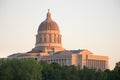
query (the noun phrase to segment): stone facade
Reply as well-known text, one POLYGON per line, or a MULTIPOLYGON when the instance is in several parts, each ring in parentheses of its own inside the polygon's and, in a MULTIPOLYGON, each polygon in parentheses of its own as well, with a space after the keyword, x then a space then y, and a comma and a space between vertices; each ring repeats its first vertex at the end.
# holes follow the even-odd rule
POLYGON ((45 52, 49 53, 54 50, 55 52, 59 51, 63 51, 64 49, 62 47, 62 38, 61 40, 62 37, 60 33, 59 27, 58 26, 56 22, 52 20, 51 15, 52 14, 48 11, 46 20, 41 23, 38 29, 38 34, 36 36, 36 41, 35 48, 32 49, 32 53, 33 52, 37 51, 40 52, 38 51, 45 52))
POLYGON ((7 57, 10 58, 16 58, 20 59, 25 58, 33 58, 39 61, 42 60, 44 60, 48 62, 49 64, 55 62, 62 65, 71 65, 80 66, 82 68, 85 66, 89 68, 94 68, 104 70, 108 68, 108 57, 106 56, 93 55, 93 53, 87 50, 65 50, 62 46, 62 36, 61 36, 59 28, 56 22, 52 20, 50 11, 48 11, 47 16, 47 17, 40 25, 38 29, 38 31, 36 37, 36 41, 35 46, 31 51, 24 53, 19 53, 13 54, 7 57))
POLYGON ((103 70, 108 69, 108 57, 107 56, 103 56, 93 55, 94 54, 87 50, 67 50, 65 51, 57 52, 51 55, 47 56, 39 57, 38 60, 41 61, 39 60, 44 60, 48 62, 50 64, 51 63, 55 63, 53 62, 63 65, 69 65, 67 66, 71 65, 80 66, 82 68, 85 66, 89 68, 93 68, 94 70, 94 68, 98 70, 99 69, 103 70))

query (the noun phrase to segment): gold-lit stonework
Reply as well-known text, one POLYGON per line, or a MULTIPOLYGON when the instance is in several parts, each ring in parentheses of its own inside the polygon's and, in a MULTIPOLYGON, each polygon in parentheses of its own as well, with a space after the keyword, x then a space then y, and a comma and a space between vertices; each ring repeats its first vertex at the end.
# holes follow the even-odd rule
POLYGON ((89 68, 101 69, 102 70, 108 69, 108 57, 106 56, 93 55, 93 53, 85 49, 83 50, 65 50, 62 46, 62 37, 60 33, 60 30, 58 24, 54 21, 52 20, 50 11, 48 9, 47 17, 39 26, 36 37, 36 41, 35 46, 32 50, 26 53, 19 53, 13 54, 7 57, 10 58, 16 58, 20 59, 25 58, 33 58, 39 61, 42 60, 44 60, 48 62, 49 64, 54 62, 62 65, 71 65, 80 66, 82 68, 85 66, 89 68))

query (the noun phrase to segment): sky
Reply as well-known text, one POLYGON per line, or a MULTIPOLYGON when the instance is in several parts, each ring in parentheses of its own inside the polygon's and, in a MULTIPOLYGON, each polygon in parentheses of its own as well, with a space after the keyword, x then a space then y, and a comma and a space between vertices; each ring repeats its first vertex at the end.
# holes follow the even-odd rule
POLYGON ((37 33, 38 26, 39 26, 41 22, 45 20, 48 9, 50 9, 51 15, 52 15, 52 19, 58 24, 62 35, 62 43, 64 48, 68 50, 79 49, 86 49, 90 51, 95 55, 101 55, 108 56, 109 58, 109 68, 112 69, 114 68, 116 62, 120 61, 120 0, 0 0, 0 58, 6 57, 11 54, 20 52, 23 53, 29 51, 33 48, 35 47, 35 37, 37 33))

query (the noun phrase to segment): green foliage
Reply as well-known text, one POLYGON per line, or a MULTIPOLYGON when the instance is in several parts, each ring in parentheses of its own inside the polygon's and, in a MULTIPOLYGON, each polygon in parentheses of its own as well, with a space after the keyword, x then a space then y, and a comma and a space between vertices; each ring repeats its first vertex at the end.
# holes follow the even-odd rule
POLYGON ((36 61, 31 59, 12 59, 8 60, 3 61, 5 62, 0 63, 0 80, 41 80, 41 68, 40 64, 36 61))
POLYGON ((61 73, 60 69, 61 71, 61 66, 60 65, 56 63, 51 63, 53 64, 45 64, 43 65, 42 74, 42 79, 45 80, 61 80, 61 73))
POLYGON ((114 69, 115 70, 111 70, 107 69, 104 71, 94 69, 90 69, 86 67, 85 66, 82 70, 80 67, 72 66, 74 65, 68 66, 62 66, 56 63, 49 64, 45 61, 41 61, 39 62, 35 60, 31 59, 7 59, 5 60, 0 60, 0 80, 120 80, 120 62, 116 63, 116 65, 114 69))
POLYGON ((116 62, 116 65, 114 69, 114 73, 113 71, 115 79, 116 80, 120 80, 120 60, 117 64, 116 62))

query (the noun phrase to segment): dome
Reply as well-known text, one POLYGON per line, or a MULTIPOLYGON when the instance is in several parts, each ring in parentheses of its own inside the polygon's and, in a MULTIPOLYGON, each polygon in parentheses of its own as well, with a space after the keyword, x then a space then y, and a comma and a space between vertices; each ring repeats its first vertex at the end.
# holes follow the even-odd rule
POLYGON ((56 22, 51 19, 51 15, 49 9, 48 11, 46 20, 41 23, 38 29, 38 31, 43 31, 50 30, 54 30, 59 31, 59 28, 56 22))

